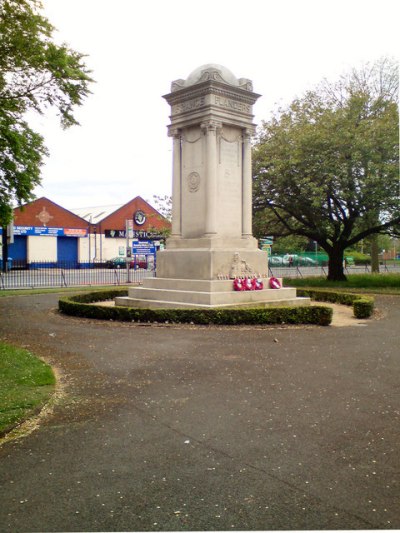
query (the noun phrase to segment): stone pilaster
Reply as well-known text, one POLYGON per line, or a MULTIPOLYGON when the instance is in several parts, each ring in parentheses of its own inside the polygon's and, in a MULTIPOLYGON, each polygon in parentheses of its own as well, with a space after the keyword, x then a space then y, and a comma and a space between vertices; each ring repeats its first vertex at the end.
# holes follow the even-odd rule
POLYGON ((173 169, 172 192, 172 231, 171 236, 175 238, 181 237, 182 231, 182 219, 181 214, 182 210, 181 206, 182 202, 182 146, 181 133, 179 129, 169 130, 169 134, 173 139, 173 169))
POLYGON ((252 171, 251 148, 251 136, 253 132, 249 129, 244 129, 242 137, 243 156, 242 175, 242 238, 248 238, 252 237, 252 171))
POLYGON ((205 138, 206 184, 206 209, 205 232, 205 237, 214 237, 217 233, 217 166, 218 162, 217 155, 217 132, 221 127, 221 123, 214 121, 209 121, 201 124, 201 128, 204 134, 205 138))

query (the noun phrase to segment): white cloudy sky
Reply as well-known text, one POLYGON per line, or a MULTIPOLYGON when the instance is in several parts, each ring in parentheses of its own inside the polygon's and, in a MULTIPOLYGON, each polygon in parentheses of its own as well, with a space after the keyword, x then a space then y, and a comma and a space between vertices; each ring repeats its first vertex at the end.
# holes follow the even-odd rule
POLYGON ((252 79, 255 92, 262 95, 254 107, 256 124, 267 118, 277 103, 285 104, 326 77, 333 80, 350 68, 386 55, 398 56, 398 18, 400 2, 391 0, 43 0, 46 15, 57 29, 56 40, 65 41, 73 48, 88 55, 86 63, 92 69, 96 84, 92 87, 93 93, 76 114, 81 126, 62 131, 54 118, 42 117, 35 121, 35 126, 45 137, 50 154, 43 171, 42 186, 35 190, 37 197, 45 196, 67 208, 123 203, 138 195, 152 202, 153 195, 171 194, 172 143, 167 134, 169 107, 162 95, 169 93, 171 80, 187 77, 198 66, 208 63, 219 63, 230 69, 236 76, 252 79))

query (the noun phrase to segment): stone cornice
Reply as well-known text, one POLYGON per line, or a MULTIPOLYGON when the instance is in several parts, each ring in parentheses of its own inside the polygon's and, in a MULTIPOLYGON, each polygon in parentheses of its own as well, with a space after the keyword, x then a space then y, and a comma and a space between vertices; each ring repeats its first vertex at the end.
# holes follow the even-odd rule
POLYGON ((261 95, 242 88, 229 85, 213 80, 209 80, 192 86, 186 87, 175 91, 163 96, 163 97, 171 106, 190 100, 211 94, 217 95, 223 97, 236 100, 252 106, 261 95))

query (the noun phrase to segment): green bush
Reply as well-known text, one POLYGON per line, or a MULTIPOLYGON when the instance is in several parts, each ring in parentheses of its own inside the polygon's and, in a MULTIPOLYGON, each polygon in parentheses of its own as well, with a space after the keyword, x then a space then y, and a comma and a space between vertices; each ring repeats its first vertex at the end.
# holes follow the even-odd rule
POLYGON ((314 300, 341 304, 344 305, 353 306, 353 313, 356 318, 368 318, 372 315, 374 307, 374 298, 369 296, 340 292, 336 292, 328 290, 308 289, 297 289, 298 296, 308 296, 314 300))
POLYGON ((345 254, 345 258, 348 255, 352 257, 354 261, 355 265, 360 265, 358 266, 365 265, 370 265, 371 263, 371 257, 365 254, 363 254, 357 251, 352 251, 347 254, 345 254))
POLYGON ((368 318, 372 315, 374 306, 374 303, 372 299, 363 297, 354 301, 353 307, 354 315, 357 318, 368 318))
POLYGON ((270 308, 256 307, 252 308, 208 309, 146 309, 117 306, 110 307, 93 304, 97 301, 111 300, 117 296, 123 296, 127 294, 127 290, 113 290, 82 294, 65 298, 59 299, 59 310, 65 314, 82 317, 96 319, 151 323, 184 323, 225 325, 254 324, 315 324, 323 326, 330 325, 332 318, 332 309, 324 306, 283 307, 270 308))

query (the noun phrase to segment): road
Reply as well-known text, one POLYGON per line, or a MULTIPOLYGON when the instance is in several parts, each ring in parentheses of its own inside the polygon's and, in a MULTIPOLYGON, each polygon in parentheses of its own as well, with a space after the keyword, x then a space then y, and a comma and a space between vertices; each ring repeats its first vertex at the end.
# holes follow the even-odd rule
POLYGON ((394 296, 377 297, 377 316, 363 324, 357 322, 347 327, 233 327, 163 326, 89 321, 61 316, 56 312, 57 294, 0 298, 0 338, 28 347, 56 367, 60 384, 56 405, 39 420, 37 429, 20 439, 4 443, 0 448, 0 532, 63 531, 120 531, 364 529, 400 528, 399 483, 400 400, 399 395, 400 359, 399 339, 400 299, 394 296))

